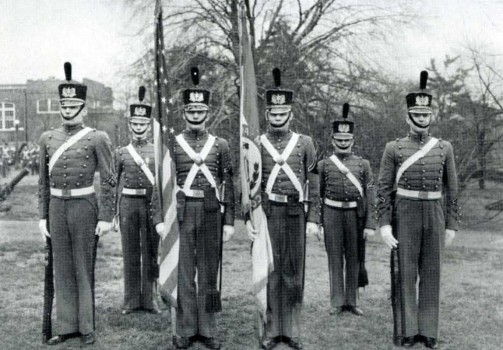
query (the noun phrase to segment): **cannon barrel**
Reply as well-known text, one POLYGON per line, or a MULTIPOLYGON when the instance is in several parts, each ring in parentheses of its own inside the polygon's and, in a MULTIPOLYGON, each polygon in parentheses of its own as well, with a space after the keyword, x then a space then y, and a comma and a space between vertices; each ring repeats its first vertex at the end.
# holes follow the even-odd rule
POLYGON ((4 201, 9 195, 17 184, 27 175, 29 174, 29 170, 27 168, 23 168, 4 188, 0 189, 0 201, 4 201))

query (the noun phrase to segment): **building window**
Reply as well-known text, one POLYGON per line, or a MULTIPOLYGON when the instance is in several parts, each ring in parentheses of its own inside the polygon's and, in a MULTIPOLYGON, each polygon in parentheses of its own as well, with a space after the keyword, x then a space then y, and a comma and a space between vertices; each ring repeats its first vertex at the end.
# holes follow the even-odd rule
POLYGON ((59 112, 59 101, 56 99, 40 99, 38 100, 37 101, 37 114, 58 114, 59 112))
POLYGON ((14 129, 15 123, 15 105, 12 103, 0 103, 0 130, 7 130, 14 129))

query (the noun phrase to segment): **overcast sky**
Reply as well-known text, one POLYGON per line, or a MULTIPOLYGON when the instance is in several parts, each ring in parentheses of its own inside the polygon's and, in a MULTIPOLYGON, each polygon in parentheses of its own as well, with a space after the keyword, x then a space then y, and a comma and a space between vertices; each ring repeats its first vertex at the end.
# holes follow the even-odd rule
MULTIPOLYGON (((117 76, 144 48, 146 44, 137 42, 129 36, 133 31, 128 21, 130 14, 118 0, 0 0, 0 11, 2 18, 0 25, 0 84, 23 83, 28 79, 45 79, 51 77, 63 78, 62 64, 70 60, 74 66, 74 78, 80 80, 84 77, 98 80, 116 89, 121 88, 121 83, 117 76)), ((491 0, 426 0, 412 3, 424 17, 422 27, 401 32, 383 53, 380 62, 383 68, 392 74, 414 77, 429 64, 431 58, 442 60, 446 54, 454 55, 470 42, 496 55, 503 54, 503 1, 491 0)))

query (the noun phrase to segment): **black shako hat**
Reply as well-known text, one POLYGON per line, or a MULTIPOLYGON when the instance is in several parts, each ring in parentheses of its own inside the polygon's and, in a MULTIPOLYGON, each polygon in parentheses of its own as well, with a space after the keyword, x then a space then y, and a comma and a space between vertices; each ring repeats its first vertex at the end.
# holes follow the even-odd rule
POLYGON ((133 104, 130 105, 130 121, 147 123, 151 121, 151 116, 152 106, 142 103, 145 97, 146 90, 144 86, 140 86, 138 94, 139 103, 133 104))
POLYGON ((432 95, 424 91, 426 88, 428 77, 428 72, 423 70, 420 74, 420 91, 409 93, 406 97, 407 108, 409 113, 432 113, 431 102, 432 104, 432 95))
POLYGON ((342 119, 337 119, 332 123, 333 131, 333 137, 337 139, 352 139, 353 137, 354 125, 354 121, 348 120, 349 108, 349 104, 344 102, 343 107, 342 119))
POLYGON ((65 78, 66 82, 63 83, 58 86, 58 89, 60 104, 64 106, 79 106, 85 104, 87 91, 87 86, 72 81, 72 65, 68 62, 64 63, 65 78))
POLYGON ((272 89, 266 90, 266 108, 270 111, 282 112, 286 112, 291 110, 291 105, 293 102, 293 91, 290 90, 280 89, 281 85, 281 72, 279 68, 274 68, 272 71, 274 82, 276 88, 272 89))
POLYGON ((183 91, 183 101, 185 110, 209 110, 210 91, 206 89, 198 88, 197 87, 200 81, 199 70, 197 67, 191 67, 190 72, 192 82, 195 88, 188 88, 183 91))

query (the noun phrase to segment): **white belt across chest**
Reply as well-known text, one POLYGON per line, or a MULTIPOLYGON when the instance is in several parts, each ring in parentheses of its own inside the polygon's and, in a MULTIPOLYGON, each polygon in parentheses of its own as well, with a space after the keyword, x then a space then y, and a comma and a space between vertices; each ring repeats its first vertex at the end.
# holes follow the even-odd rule
POLYGON ((188 196, 191 197, 201 198, 205 196, 202 190, 191 190, 192 184, 198 172, 201 171, 210 184, 215 189, 216 197, 220 200, 215 180, 208 167, 204 162, 214 144, 216 139, 214 135, 209 135, 207 140, 200 153, 196 153, 182 136, 184 135, 180 134, 176 136, 177 142, 186 153, 194 162, 186 178, 181 190, 188 196))
POLYGON ((90 186, 88 187, 76 189, 64 189, 50 188, 50 194, 55 197, 68 198, 83 196, 95 193, 95 191, 94 186, 90 186))
POLYGON ((335 154, 333 154, 330 158, 330 159, 336 166, 350 181, 358 190, 360 194, 361 198, 362 197, 364 196, 363 189, 361 184, 358 180, 342 162, 337 158, 335 154))
POLYGON ((153 187, 155 184, 155 178, 153 174, 148 167, 148 166, 145 162, 137 152, 131 142, 126 148, 132 157, 135 162, 142 170, 153 187))
POLYGON ((49 174, 51 173, 53 168, 55 164, 62 154, 74 144, 82 138, 93 129, 89 128, 91 127, 85 127, 74 135, 68 139, 55 151, 50 160, 48 166, 49 174))
POLYGON ((293 132, 293 134, 281 156, 270 142, 265 135, 261 135, 260 138, 261 142, 265 149, 271 156, 274 160, 275 164, 271 172, 266 185, 266 192, 269 196, 270 199, 277 195, 272 193, 272 189, 280 171, 283 170, 290 180, 299 194, 299 202, 303 202, 304 198, 303 188, 299 180, 288 163, 287 160, 291 154, 299 139, 299 134, 293 132))
POLYGON ((422 158, 436 145, 439 140, 435 138, 432 137, 424 146, 423 148, 419 150, 407 159, 402 164, 397 171, 396 179, 395 180, 395 185, 397 186, 401 177, 406 170, 413 164, 421 158, 422 158))

